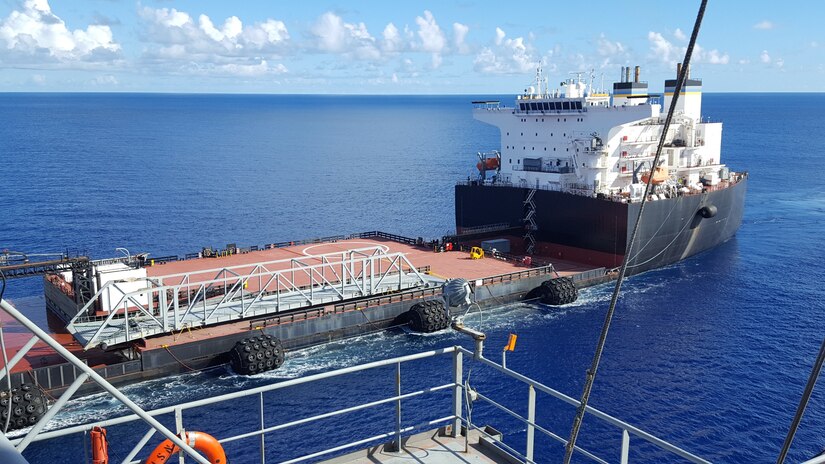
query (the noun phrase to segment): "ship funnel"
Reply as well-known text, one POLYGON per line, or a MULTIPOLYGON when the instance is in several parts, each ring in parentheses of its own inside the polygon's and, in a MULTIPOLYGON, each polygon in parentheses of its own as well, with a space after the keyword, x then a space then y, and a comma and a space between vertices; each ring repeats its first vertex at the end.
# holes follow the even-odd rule
POLYGON ((686 74, 685 78, 688 79, 690 78, 690 64, 688 64, 687 66, 686 64, 685 74, 686 74))
POLYGON ((625 78, 624 82, 630 82, 630 68, 629 66, 625 68, 625 78))
POLYGON ((677 63, 676 74, 677 80, 678 78, 678 77, 681 73, 682 67, 682 63, 677 63))
POLYGON ((635 83, 639 83, 640 81, 640 66, 635 66, 635 72, 634 81, 635 83))

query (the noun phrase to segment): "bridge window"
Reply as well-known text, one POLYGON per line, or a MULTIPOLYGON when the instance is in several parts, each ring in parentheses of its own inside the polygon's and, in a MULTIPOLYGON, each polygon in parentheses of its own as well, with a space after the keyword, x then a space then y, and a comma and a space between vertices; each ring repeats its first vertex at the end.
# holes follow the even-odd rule
POLYGON ((563 102, 562 105, 563 109, 566 110, 570 110, 570 102, 563 102))
POLYGON ((530 109, 534 111, 538 110, 537 105, 536 103, 530 103, 530 109))

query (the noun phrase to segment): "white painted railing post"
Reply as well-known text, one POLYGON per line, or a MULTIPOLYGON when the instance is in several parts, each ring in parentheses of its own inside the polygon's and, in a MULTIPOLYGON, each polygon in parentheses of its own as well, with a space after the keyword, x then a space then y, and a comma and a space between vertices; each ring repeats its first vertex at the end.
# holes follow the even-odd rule
MULTIPOLYGON (((177 407, 174 411, 175 420, 176 428, 177 435, 182 439, 188 443, 188 440, 186 440, 185 430, 183 426, 182 411, 181 407, 177 407)), ((185 453, 183 453, 183 450, 180 450, 178 454, 178 464, 185 464, 185 453)))
POLYGON ((263 392, 259 392, 260 417, 260 423, 261 429, 260 442, 261 464, 265 464, 265 437, 264 432, 265 426, 264 405, 263 392))
MULTIPOLYGON (((401 433, 401 427, 402 423, 401 418, 401 399, 399 398, 396 402, 396 451, 400 452, 402 450, 401 433)), ((396 373, 395 377, 396 381, 396 396, 399 397, 401 396, 401 364, 399 361, 396 365, 396 373)))
POLYGON ((528 392, 528 416, 527 418, 528 422, 527 429, 526 458, 528 462, 534 462, 534 445, 535 425, 534 427, 535 422, 536 396, 535 389, 531 383, 528 392))
POLYGON ((460 436, 462 427, 463 401, 462 393, 463 389, 463 353, 457 349, 453 354, 453 372, 455 385, 453 391, 453 414, 455 417, 453 424, 452 436, 456 438, 460 436))
POLYGON ((629 432, 625 429, 623 429, 622 432, 621 458, 621 464, 628 464, 629 460, 629 453, 630 437, 629 432))

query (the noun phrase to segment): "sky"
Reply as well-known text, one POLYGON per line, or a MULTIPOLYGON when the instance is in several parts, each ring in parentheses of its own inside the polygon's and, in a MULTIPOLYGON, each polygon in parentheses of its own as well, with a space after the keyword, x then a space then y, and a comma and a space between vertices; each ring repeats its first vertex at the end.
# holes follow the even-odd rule
MULTIPOLYGON (((674 77, 676 63, 682 60, 700 1, 631 0, 626 2, 593 0, 586 2, 528 1, 511 2, 470 0, 410 1, 395 0, 332 2, 328 1, 100 0, 0 0, 0 92, 130 92, 375 94, 517 94, 534 80, 536 68, 540 65, 552 86, 579 71, 608 86, 619 78, 621 66, 639 66, 652 91, 661 91, 665 79, 674 77)), ((809 0, 781 3, 765 1, 710 0, 692 61, 692 77, 702 78, 704 92, 825 92, 825 1, 809 0)))

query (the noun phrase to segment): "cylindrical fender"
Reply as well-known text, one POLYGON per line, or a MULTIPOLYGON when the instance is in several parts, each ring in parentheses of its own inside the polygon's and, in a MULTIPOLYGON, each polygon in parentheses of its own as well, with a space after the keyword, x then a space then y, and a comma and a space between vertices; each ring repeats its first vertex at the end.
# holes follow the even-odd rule
MULTIPOLYGON (((217 439, 210 435, 203 432, 186 432, 185 440, 187 444, 204 455, 204 456, 211 464, 227 464, 225 453, 217 439)), ((180 448, 170 440, 166 439, 154 449, 149 457, 144 464, 163 464, 167 462, 170 457, 179 452, 180 448)))
POLYGON ((98 426, 94 426, 90 433, 92 449, 92 464, 109 464, 108 453, 108 443, 106 437, 106 429, 98 426))

